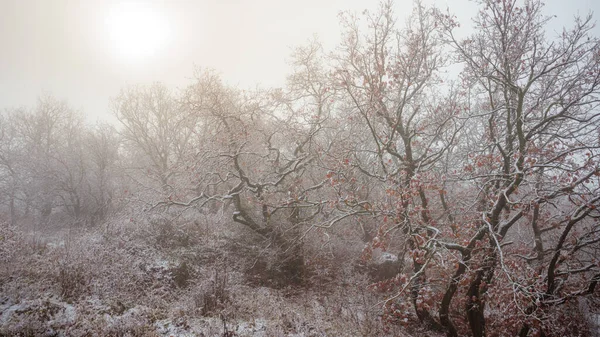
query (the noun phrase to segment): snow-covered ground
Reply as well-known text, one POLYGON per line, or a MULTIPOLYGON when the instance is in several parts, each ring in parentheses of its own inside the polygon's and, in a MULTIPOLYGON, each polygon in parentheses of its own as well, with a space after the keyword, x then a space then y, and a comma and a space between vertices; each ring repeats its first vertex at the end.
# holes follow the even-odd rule
MULTIPOLYGON (((95 230, 68 231, 45 236, 41 233, 33 235, 3 228, 0 243, 0 335, 67 336, 294 336, 363 336, 386 335, 379 319, 380 309, 372 307, 379 300, 366 287, 364 280, 345 280, 345 287, 321 285, 275 289, 246 283, 245 270, 255 261, 247 256, 253 248, 234 243, 225 236, 200 238, 190 244, 165 246, 163 239, 147 229, 113 226, 110 233, 95 230)), ((391 329, 386 334, 402 336, 403 331, 391 329)))

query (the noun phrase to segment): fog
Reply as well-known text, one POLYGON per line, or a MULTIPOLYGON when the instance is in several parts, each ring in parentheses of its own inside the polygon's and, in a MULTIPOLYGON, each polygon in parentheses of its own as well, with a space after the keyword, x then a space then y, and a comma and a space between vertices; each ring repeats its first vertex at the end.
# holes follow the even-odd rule
POLYGON ((468 1, 234 1, 29 1, 0 1, 0 336, 449 336, 600 336, 600 34, 593 13, 599 5, 590 1, 492 0, 468 1))
MULTIPOLYGON (((286 2, 274 0, 239 1, 143 1, 8 0, 0 2, 0 108, 27 106, 43 93, 49 93, 68 102, 84 112, 90 122, 98 119, 115 121, 108 107, 110 98, 116 96, 121 88, 127 85, 160 81, 172 87, 182 87, 188 84, 196 67, 216 69, 228 82, 245 88, 283 86, 289 70, 289 58, 293 49, 305 43, 315 35, 326 47, 335 47, 340 37, 338 14, 341 10, 359 12, 378 8, 375 1, 341 0, 286 2), (136 59, 123 59, 110 40, 110 29, 105 23, 112 9, 122 3, 137 3, 160 14, 170 31, 164 45, 151 55, 145 55, 136 59)), ((558 17, 552 21, 550 30, 560 31, 563 26, 569 25, 576 13, 585 14, 589 11, 600 12, 600 4, 592 0, 548 1, 544 12, 558 17)), ((470 0, 433 2, 443 8, 450 6, 466 28, 477 7, 470 0)), ((400 21, 410 14, 411 1, 395 1, 395 10, 400 21)))

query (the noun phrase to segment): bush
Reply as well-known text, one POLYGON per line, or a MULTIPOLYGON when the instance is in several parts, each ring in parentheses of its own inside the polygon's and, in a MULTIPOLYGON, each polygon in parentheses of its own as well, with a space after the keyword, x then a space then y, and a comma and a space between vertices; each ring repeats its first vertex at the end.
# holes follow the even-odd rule
POLYGON ((264 253, 254 255, 250 267, 246 269, 246 278, 249 284, 255 286, 263 286, 275 289, 279 289, 291 286, 302 286, 307 285, 306 281, 309 273, 306 267, 304 255, 301 246, 295 246, 286 251, 281 248, 276 248, 268 250, 264 253))
POLYGON ((189 247, 197 243, 196 237, 201 234, 196 232, 193 224, 179 224, 167 219, 160 218, 158 219, 154 219, 150 221, 150 229, 155 236, 153 237, 155 245, 160 248, 169 249, 174 249, 182 247, 189 247))
POLYGON ((210 316, 221 312, 230 301, 230 295, 228 287, 228 275, 226 267, 222 266, 215 266, 213 278, 210 280, 209 284, 204 286, 201 293, 195 297, 196 306, 200 309, 202 316, 210 316))
POLYGON ((184 288, 188 286, 189 282, 192 277, 191 271, 186 262, 181 262, 178 266, 174 268, 170 271, 173 281, 177 287, 184 288))
POLYGON ((63 299, 68 302, 74 301, 87 291, 89 277, 81 266, 75 266, 61 265, 57 277, 57 281, 60 287, 60 294, 63 299))

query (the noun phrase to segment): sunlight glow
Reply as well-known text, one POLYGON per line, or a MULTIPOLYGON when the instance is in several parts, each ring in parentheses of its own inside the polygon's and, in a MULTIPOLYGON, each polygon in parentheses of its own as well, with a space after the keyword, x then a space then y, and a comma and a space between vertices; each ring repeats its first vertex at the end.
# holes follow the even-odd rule
POLYGON ((112 47, 119 58, 121 58, 126 61, 141 61, 156 54, 167 42, 169 35, 169 25, 167 19, 157 10, 146 3, 142 2, 124 2, 117 5, 110 10, 105 22, 106 26, 106 30, 112 43, 112 47))

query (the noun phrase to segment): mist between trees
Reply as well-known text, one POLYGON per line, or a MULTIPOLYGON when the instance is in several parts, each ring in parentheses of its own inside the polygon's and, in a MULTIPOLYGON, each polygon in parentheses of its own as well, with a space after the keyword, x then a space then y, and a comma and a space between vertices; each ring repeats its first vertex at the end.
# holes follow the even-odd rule
MULTIPOLYGON (((375 319, 388 326, 417 326, 449 336, 555 336, 592 334, 586 313, 579 311, 578 300, 597 298, 600 275, 600 114, 598 97, 600 86, 600 40, 591 34, 592 16, 580 17, 557 35, 544 29, 551 18, 543 16, 541 1, 482 1, 470 35, 460 39, 455 35, 459 25, 452 13, 416 3, 407 25, 399 27, 390 1, 381 4, 379 11, 341 17, 342 43, 332 51, 324 50, 317 41, 295 49, 292 70, 284 89, 245 91, 227 85, 212 71, 198 70, 191 85, 177 92, 159 83, 124 88, 111 102, 111 109, 121 125, 84 126, 81 116, 64 103, 45 95, 31 108, 5 111, 0 122, 0 179, 3 217, 14 227, 38 230, 57 224, 109 230, 110 219, 126 219, 152 232, 157 218, 170 225, 211 219, 206 228, 218 223, 222 231, 236 231, 269 253, 255 259, 253 273, 277 272, 261 282, 268 287, 315 286, 314 275, 341 262, 372 267, 376 259, 389 258, 393 271, 373 276, 369 288, 378 295, 375 319), (323 263, 324 251, 339 257, 323 263), (450 67, 461 70, 451 77, 450 67)), ((329 286, 341 285, 342 277, 334 273, 329 286)))

